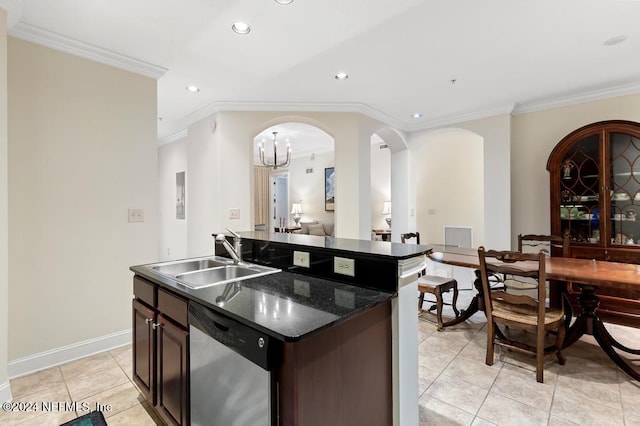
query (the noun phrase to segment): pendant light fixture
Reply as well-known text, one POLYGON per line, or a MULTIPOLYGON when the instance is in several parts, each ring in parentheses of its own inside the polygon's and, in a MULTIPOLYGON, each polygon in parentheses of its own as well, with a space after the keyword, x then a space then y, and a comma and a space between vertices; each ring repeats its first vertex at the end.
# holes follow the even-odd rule
POLYGON ((274 154, 272 163, 265 159, 264 147, 262 143, 258 143, 259 153, 259 157, 262 164, 266 167, 277 169, 281 167, 285 167, 289 166, 291 158, 291 151, 290 144, 287 144, 287 152, 285 161, 278 162, 277 143, 277 136, 278 132, 274 131, 273 134, 273 152, 274 154))

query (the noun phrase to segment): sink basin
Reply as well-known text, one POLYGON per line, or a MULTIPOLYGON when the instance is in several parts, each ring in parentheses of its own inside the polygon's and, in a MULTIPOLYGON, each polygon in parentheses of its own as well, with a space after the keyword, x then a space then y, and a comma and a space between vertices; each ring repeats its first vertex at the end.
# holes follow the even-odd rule
POLYGON ((231 260, 221 257, 216 257, 207 258, 184 260, 163 263, 148 266, 152 270, 158 273, 169 277, 178 283, 186 286, 195 289, 257 277, 279 272, 279 269, 247 263, 234 264, 231 260))
POLYGON ((265 275, 279 270, 271 271, 261 270, 255 267, 248 267, 242 266, 230 265, 221 267, 179 275, 175 277, 178 281, 192 288, 199 288, 215 284, 226 283, 236 280, 265 275))
POLYGON ((159 273, 169 275, 176 275, 188 272, 224 266, 230 264, 232 261, 220 261, 210 258, 204 259, 172 262, 169 263, 152 266, 152 269, 159 273))

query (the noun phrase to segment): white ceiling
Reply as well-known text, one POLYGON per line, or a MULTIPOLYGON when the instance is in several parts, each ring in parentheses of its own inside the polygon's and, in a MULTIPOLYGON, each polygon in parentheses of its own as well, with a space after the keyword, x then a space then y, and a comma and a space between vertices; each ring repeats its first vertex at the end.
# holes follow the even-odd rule
POLYGON ((166 140, 184 130, 191 122, 220 110, 274 110, 359 111, 408 132, 471 118, 536 109, 600 97, 640 92, 640 0, 297 0, 286 6, 267 0, 0 0, 0 6, 10 4, 10 20, 18 21, 8 34, 61 49, 75 51, 105 62, 131 64, 158 78, 158 137, 166 140), (231 32, 231 23, 242 20, 252 25, 250 34, 242 36, 231 32), (624 34, 628 39, 619 45, 605 46, 604 41, 624 34), (346 71, 350 77, 344 81, 334 79, 335 72, 346 71), (202 90, 196 94, 185 91, 186 85, 196 85, 202 90), (410 118, 415 111, 424 114, 421 119, 410 118))

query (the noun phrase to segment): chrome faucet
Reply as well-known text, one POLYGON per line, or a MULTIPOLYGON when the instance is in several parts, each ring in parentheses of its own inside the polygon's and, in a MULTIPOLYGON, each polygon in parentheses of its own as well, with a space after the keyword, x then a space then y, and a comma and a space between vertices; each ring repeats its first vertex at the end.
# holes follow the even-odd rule
POLYGON ((220 234, 216 235, 215 240, 216 244, 222 244, 228 253, 232 258, 235 264, 242 262, 242 250, 241 237, 237 233, 233 231, 228 228, 226 228, 234 237, 234 247, 227 241, 225 234, 220 234))

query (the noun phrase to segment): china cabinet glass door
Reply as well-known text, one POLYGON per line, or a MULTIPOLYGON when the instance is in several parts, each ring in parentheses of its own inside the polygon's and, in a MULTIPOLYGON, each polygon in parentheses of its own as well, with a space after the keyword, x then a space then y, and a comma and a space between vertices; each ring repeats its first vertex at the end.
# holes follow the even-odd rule
POLYGON ((601 153, 599 135, 595 134, 583 138, 571 147, 563 158, 561 165, 559 184, 560 202, 560 214, 562 234, 569 233, 572 242, 600 243, 600 219, 601 215, 600 206, 600 157, 601 153))
POLYGON ((609 136, 610 146, 609 152, 611 157, 609 161, 610 166, 609 181, 608 185, 610 198, 611 212, 611 245, 640 245, 640 223, 637 219, 637 215, 640 211, 640 138, 627 134, 611 132, 609 136))

